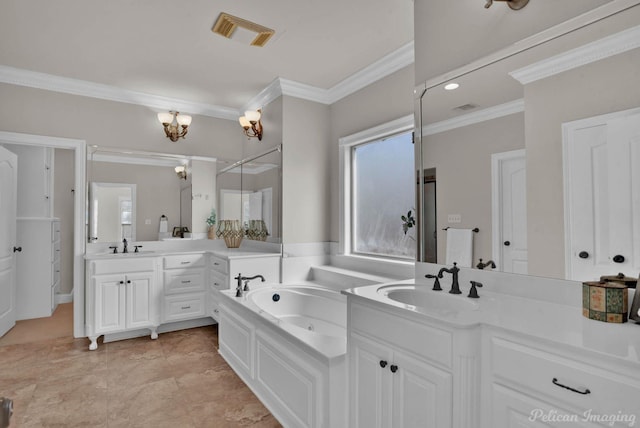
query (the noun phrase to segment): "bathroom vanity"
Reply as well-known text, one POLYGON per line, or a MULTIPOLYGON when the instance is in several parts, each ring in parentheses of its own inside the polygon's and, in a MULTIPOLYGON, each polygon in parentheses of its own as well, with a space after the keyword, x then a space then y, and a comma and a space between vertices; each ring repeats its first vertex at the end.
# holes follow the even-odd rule
POLYGON ((558 280, 464 270, 460 284, 463 295, 448 294, 448 284, 442 283, 443 291, 433 291, 431 284, 421 279, 425 270, 437 265, 417 265, 417 280, 397 284, 375 285, 348 290, 348 331, 350 426, 359 427, 413 426, 428 427, 511 427, 566 426, 569 420, 575 426, 626 426, 640 418, 640 326, 633 323, 612 324, 591 320, 581 316, 580 283, 558 280), (469 279, 476 279, 483 276, 479 299, 468 299, 469 279))
POLYGON ((105 334, 105 341, 124 339, 149 334, 152 339, 157 339, 160 332, 211 324, 218 320, 218 297, 214 291, 230 288, 232 280, 230 272, 237 272, 246 275, 262 274, 270 283, 278 283, 280 279, 280 254, 245 251, 220 250, 216 251, 172 252, 165 251, 109 254, 86 254, 86 299, 85 303, 86 319, 86 334, 91 341, 89 348, 93 350, 97 349, 97 338, 105 334))

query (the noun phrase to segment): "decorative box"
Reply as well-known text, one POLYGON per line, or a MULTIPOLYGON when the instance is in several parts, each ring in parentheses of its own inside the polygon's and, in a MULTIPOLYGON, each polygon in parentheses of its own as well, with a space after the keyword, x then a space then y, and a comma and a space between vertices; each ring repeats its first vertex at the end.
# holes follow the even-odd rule
POLYGON ((616 323, 623 323, 628 321, 628 293, 627 286, 621 283, 600 281, 602 282, 583 282, 583 316, 592 319, 605 322, 616 323))

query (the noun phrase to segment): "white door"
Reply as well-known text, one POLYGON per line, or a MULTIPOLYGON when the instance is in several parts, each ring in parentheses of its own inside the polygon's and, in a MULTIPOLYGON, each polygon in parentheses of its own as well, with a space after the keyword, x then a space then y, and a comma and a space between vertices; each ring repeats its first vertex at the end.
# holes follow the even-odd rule
POLYGON ((143 328, 153 325, 154 319, 154 307, 156 303, 153 298, 153 273, 127 274, 125 283, 126 291, 127 319, 125 328, 143 328))
POLYGON ((17 156, 4 148, 0 146, 0 336, 2 336, 15 325, 16 317, 16 296, 15 269, 16 221, 17 197, 17 156))
POLYGON ((564 124, 564 147, 566 274, 568 279, 581 281, 596 280, 603 275, 613 275, 621 271, 628 276, 637 276, 640 272, 640 249, 637 244, 640 240, 640 158, 640 112, 636 109, 564 124))
POLYGON ((121 274, 100 276, 93 280, 93 284, 95 296, 95 332, 98 334, 121 331, 125 329, 126 325, 126 315, 125 310, 126 306, 125 281, 124 275, 121 274))
POLYGON ((499 271, 523 274, 528 274, 528 262, 526 188, 526 155, 524 149, 492 155, 492 173, 493 177, 492 194, 492 219, 493 235, 492 239, 493 259, 499 271))

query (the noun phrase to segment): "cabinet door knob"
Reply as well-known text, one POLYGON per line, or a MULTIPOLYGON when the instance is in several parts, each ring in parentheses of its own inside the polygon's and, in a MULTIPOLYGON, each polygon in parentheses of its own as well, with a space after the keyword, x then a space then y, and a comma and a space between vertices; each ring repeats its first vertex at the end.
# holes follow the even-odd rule
POLYGON ((20 252, 22 251, 22 247, 13 247, 13 251, 14 253, 16 252, 20 252))
POLYGON ((506 246, 510 246, 511 245, 510 241, 505 241, 504 244, 506 246))
POLYGON ((131 283, 131 280, 128 280, 126 281, 128 285, 129 284, 131 283))
POLYGON ((381 368, 385 368, 387 366, 388 362, 384 360, 380 360, 380 362, 379 363, 381 368))
POLYGON ((391 365, 390 368, 391 372, 394 373, 398 370, 398 366, 396 365, 391 365))
POLYGON ((581 251, 578 255, 579 257, 583 259, 587 259, 589 257, 589 253, 586 251, 581 251))
POLYGON ((616 263, 623 263, 625 261, 625 257, 621 255, 616 255, 613 257, 613 261, 616 263))
POLYGON ((119 281, 119 284, 124 284, 124 281, 119 281))

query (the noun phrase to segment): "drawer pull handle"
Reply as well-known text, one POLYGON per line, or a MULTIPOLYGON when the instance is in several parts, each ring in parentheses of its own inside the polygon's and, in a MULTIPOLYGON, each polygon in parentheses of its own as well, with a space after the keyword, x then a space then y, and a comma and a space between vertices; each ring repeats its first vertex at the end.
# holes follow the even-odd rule
POLYGON ((398 371, 398 366, 396 365, 392 365, 391 364, 390 369, 392 373, 396 373, 397 369, 398 371))
POLYGON ((385 368, 387 365, 388 364, 387 361, 381 360, 379 363, 381 368, 385 368))
POLYGON ((218 287, 219 285, 220 287, 220 284, 216 282, 214 282, 214 286, 218 287))
POLYGON ((213 312, 217 314, 219 313, 219 310, 218 309, 214 309, 214 311, 213 312))
POLYGON ((214 263, 215 266, 219 266, 219 263, 215 262, 214 263))
POLYGON ((182 261, 181 264, 188 264, 191 262, 187 261, 182 261))
POLYGON ((191 282, 190 280, 185 280, 187 281, 181 281, 182 284, 187 284, 191 282))
POLYGON ((189 306, 182 306, 181 309, 186 310, 184 309, 189 309, 191 308, 190 304, 189 306))
POLYGON ((552 383, 557 386, 567 389, 571 391, 579 394, 584 395, 590 394, 590 390, 586 388, 583 391, 575 389, 571 387, 564 385, 560 383, 559 382, 557 378, 553 378, 552 383))

